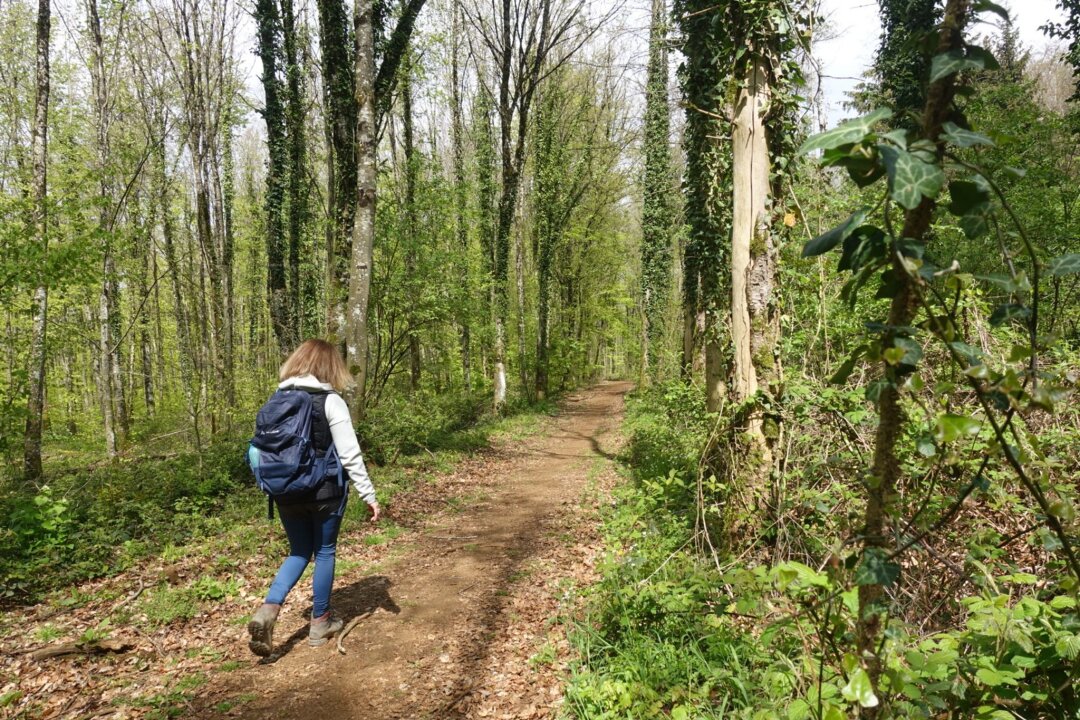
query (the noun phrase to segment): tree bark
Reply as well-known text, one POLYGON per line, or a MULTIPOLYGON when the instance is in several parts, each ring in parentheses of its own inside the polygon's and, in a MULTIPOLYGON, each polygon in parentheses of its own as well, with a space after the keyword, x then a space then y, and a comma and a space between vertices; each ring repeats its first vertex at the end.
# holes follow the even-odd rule
POLYGON ((343 0, 318 0, 321 60, 326 120, 328 128, 328 188, 330 215, 327 232, 327 322, 329 335, 341 341, 345 336, 347 293, 349 286, 349 259, 351 255, 351 238, 357 194, 356 136, 357 112, 353 71, 355 62, 350 25, 343 0))
POLYGON ((288 153, 284 105, 281 98, 281 82, 278 68, 280 56, 279 43, 280 20, 274 0, 256 0, 255 16, 258 27, 259 52, 263 70, 262 79, 265 101, 262 113, 267 127, 268 153, 265 202, 268 275, 268 287, 271 319, 279 349, 283 356, 289 352, 295 343, 288 291, 284 209, 286 194, 286 174, 288 166, 288 153))
MULTIPOLYGON (((47 141, 50 82, 49 50, 50 46, 51 13, 50 0, 39 0, 36 24, 36 56, 34 121, 32 131, 32 158, 33 168, 32 195, 33 201, 32 218, 33 232, 43 260, 48 252, 47 177, 47 141)), ((43 274, 39 279, 33 296, 31 337, 28 367, 28 389, 27 418, 24 439, 24 471, 26 483, 37 483, 42 477, 41 443, 45 395, 46 341, 48 318, 48 280, 43 274)))
POLYGON ((747 62, 736 102, 733 129, 733 213, 731 267, 732 297, 731 316, 734 357, 733 390, 735 402, 745 407, 744 433, 749 446, 739 483, 744 507, 762 509, 767 498, 766 482, 772 463, 771 448, 765 437, 762 410, 753 401, 760 388, 761 366, 772 360, 772 349, 763 325, 769 322, 765 315, 771 303, 772 264, 768 260, 771 244, 767 206, 770 194, 769 173, 769 146, 762 116, 771 96, 765 62, 759 52, 754 52, 747 62))
POLYGON ((354 68, 355 88, 355 101, 357 109, 356 139, 357 145, 357 187, 355 216, 353 228, 346 338, 347 361, 355 383, 356 410, 362 412, 367 379, 369 335, 368 312, 375 227, 377 160, 377 131, 375 111, 375 75, 373 21, 374 0, 357 0, 355 7, 356 51, 354 68))
MULTIPOLYGON (((418 218, 416 210, 416 190, 418 167, 418 160, 415 147, 412 87, 412 72, 411 58, 407 58, 400 68, 401 75, 400 82, 402 104, 403 136, 405 172, 405 194, 404 198, 406 223, 413 236, 408 241, 405 260, 407 282, 416 283, 418 245, 424 235, 418 230, 418 218)), ((415 392, 419 389, 421 378, 421 351, 419 334, 414 318, 410 316, 407 334, 408 342, 410 376, 410 391, 415 392)))
POLYGON ((451 71, 452 149, 455 208, 455 235, 461 256, 460 273, 462 285, 461 300, 459 304, 460 348, 463 384, 466 391, 471 390, 471 349, 470 307, 472 302, 468 252, 469 246, 465 221, 466 197, 464 149, 464 136, 459 55, 461 24, 461 0, 454 0, 452 11, 451 34, 451 71))
MULTIPOLYGON (((878 404, 879 423, 876 431, 871 474, 874 482, 869 483, 863 537, 864 554, 869 549, 885 550, 890 543, 886 525, 901 472, 896 446, 903 432, 904 415, 900 400, 898 368, 882 361, 882 374, 888 382, 879 395, 878 404)), ((884 629, 882 621, 884 589, 880 583, 859 585, 859 616, 856 638, 859 654, 865 661, 870 678, 876 689, 882 670, 878 650, 884 629)), ((934 83, 929 88, 922 118, 921 136, 935 143, 938 161, 943 157, 944 145, 939 138, 942 126, 951 113, 955 91, 955 74, 950 74, 934 83)), ((938 36, 936 55, 963 47, 963 33, 970 7, 970 0, 948 0, 938 36)), ((907 270, 893 252, 893 269, 900 287, 891 302, 888 323, 890 328, 912 324, 916 309, 916 298, 907 270)), ((916 208, 906 212, 900 237, 923 243, 932 220, 935 201, 925 197, 916 208)), ((891 347, 895 338, 893 332, 887 332, 882 339, 882 347, 891 347)), ((877 709, 866 709, 868 717, 878 717, 877 709)))

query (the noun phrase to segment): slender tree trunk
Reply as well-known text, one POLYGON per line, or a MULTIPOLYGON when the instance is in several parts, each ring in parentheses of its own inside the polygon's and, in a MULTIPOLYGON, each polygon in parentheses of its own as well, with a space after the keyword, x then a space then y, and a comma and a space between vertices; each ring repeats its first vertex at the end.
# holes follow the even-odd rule
POLYGON ((124 400, 121 360, 113 332, 119 325, 115 261, 113 253, 113 224, 110 219, 113 208, 112 191, 108 181, 110 153, 108 86, 105 73, 103 40, 97 0, 86 0, 87 23, 91 41, 89 60, 96 131, 97 169, 99 176, 98 211, 98 228, 104 241, 99 313, 100 331, 99 338, 100 368, 99 385, 107 455, 114 458, 124 443, 126 406, 124 400))
POLYGON ((299 339, 304 314, 302 304, 301 279, 301 252, 308 211, 307 178, 307 167, 305 90, 303 86, 303 69, 298 58, 298 42, 295 13, 292 0, 280 0, 286 83, 285 122, 288 141, 288 300, 294 325, 294 341, 299 339))
POLYGON ((268 287, 271 319, 279 349, 284 356, 295 345, 287 283, 285 230, 283 217, 286 192, 285 177, 288 166, 288 152, 285 121, 285 110, 281 97, 281 81, 278 76, 280 23, 274 0, 256 0, 255 16, 258 27, 259 50, 263 71, 262 78, 265 100, 263 115, 267 128, 268 153, 265 202, 268 275, 268 287))
POLYGON ((515 245, 515 275, 517 294, 518 368, 522 394, 526 397, 530 396, 529 371, 527 360, 527 354, 525 308, 526 303, 525 282, 525 249, 522 232, 518 230, 515 245))
POLYGON ((451 36, 451 77, 452 143, 455 210, 455 234, 461 255, 460 278, 462 283, 461 300, 459 305, 460 349, 464 388, 468 391, 472 388, 471 369, 471 350, 470 308, 472 303, 468 251, 468 236, 465 220, 466 199, 463 120, 459 58, 461 23, 461 0, 454 0, 452 11, 451 36))
MULTIPOLYGON (((33 169, 32 192, 33 203, 32 216, 33 233, 44 259, 48 248, 47 179, 47 140, 50 81, 49 55, 51 19, 50 0, 39 0, 36 27, 36 58, 34 120, 32 131, 32 157, 33 169)), ((42 477, 41 443, 45 394, 46 341, 48 312, 48 290, 47 279, 43 273, 39 280, 33 295, 31 336, 28 366, 28 389, 27 418, 24 439, 24 473, 27 483, 37 483, 42 477)))
POLYGON ((234 229, 235 179, 232 139, 232 114, 230 111, 223 133, 223 160, 222 201, 223 243, 221 263, 224 289, 224 314, 223 323, 224 345, 224 391, 229 419, 236 404, 235 381, 235 316, 234 279, 235 247, 234 229))
POLYGON ((321 60, 328 138, 328 183, 330 219, 327 235, 327 316, 329 334, 341 341, 345 336, 347 293, 349 286, 349 261, 351 257, 351 241, 357 196, 356 131, 357 126, 354 79, 353 75, 355 60, 349 20, 343 0, 318 0, 321 60))
POLYGON ((375 228, 377 161, 377 134, 374 91, 375 72, 373 23, 374 0, 357 0, 355 7, 356 50, 354 70, 357 117, 356 131, 357 153, 357 188, 352 240, 352 258, 350 270, 348 310, 346 325, 347 362, 354 379, 356 396, 359 401, 355 409, 362 413, 368 370, 368 349, 369 345, 368 312, 375 228))
MULTIPOLYGON (((895 450, 903 431, 904 416, 900 401, 898 368, 882 361, 882 374, 888 381, 878 397, 879 422, 876 432, 871 474, 876 482, 869 483, 863 536, 864 553, 873 550, 884 552, 890 543, 886 526, 902 470, 895 450)), ((883 631, 884 589, 880 583, 859 585, 859 617, 856 640, 859 654, 876 689, 882 668, 878 652, 883 631)), ((955 93, 955 75, 951 74, 930 85, 922 118, 921 136, 936 143, 936 154, 940 161, 945 148, 939 138, 943 123, 949 118, 955 93)), ((963 48, 963 33, 970 7, 970 0, 948 0, 939 33, 936 55, 963 48)), ((907 271, 897 258, 893 258, 894 272, 900 287, 891 302, 888 323, 891 328, 911 325, 916 309, 916 299, 907 271)), ((923 243, 931 222, 936 201, 925 197, 916 208, 905 213, 901 237, 923 243)), ((890 330, 881 340, 882 347, 892 347, 894 336, 890 330)), ((868 717, 878 717, 879 709, 871 708, 865 711, 868 717)))
MULTIPOLYGON (((418 167, 418 160, 415 149, 412 86, 412 67, 411 58, 407 52, 407 57, 400 69, 401 77, 399 81, 403 113, 403 141, 404 145, 405 185, 404 209, 407 224, 413 234, 409 241, 405 258, 407 282, 416 283, 418 245, 423 235, 419 232, 416 208, 416 190, 418 167)), ((410 377, 410 391, 414 392, 419 389, 421 378, 421 354, 420 339, 414 317, 409 317, 408 338, 410 377)))
POLYGON ((670 117, 668 83, 667 28, 665 0, 652 0, 644 133, 645 171, 642 217, 641 270, 643 320, 641 381, 647 382, 661 370, 660 358, 666 336, 665 318, 667 314, 672 272, 673 182, 670 153, 670 117))

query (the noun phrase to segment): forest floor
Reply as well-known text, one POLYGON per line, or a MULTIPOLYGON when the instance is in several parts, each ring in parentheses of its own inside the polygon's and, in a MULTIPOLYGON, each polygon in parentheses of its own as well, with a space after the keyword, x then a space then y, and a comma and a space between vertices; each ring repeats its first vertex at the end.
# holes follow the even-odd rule
POLYGON ((529 436, 500 439, 487 450, 395 498, 390 513, 396 531, 388 537, 373 526, 347 518, 340 537, 333 607, 345 620, 360 619, 343 641, 312 649, 306 641, 311 585, 304 577, 284 607, 275 632, 276 654, 260 662, 246 648, 246 622, 280 560, 257 547, 246 556, 226 558, 193 552, 173 562, 88 585, 80 592, 96 599, 73 610, 45 606, 7 614, 0 622, 0 718, 281 718, 285 719, 554 718, 561 703, 561 684, 570 655, 563 619, 574 614, 579 589, 595 581, 594 563, 601 550, 599 512, 616 477, 613 460, 621 442, 619 431, 627 383, 606 383, 571 396, 529 436), (143 630, 149 610, 142 595, 152 581, 157 589, 196 582, 210 566, 229 564, 234 592, 195 615, 143 630), (79 639, 121 649, 116 654, 75 654, 38 660, 31 651, 79 639))

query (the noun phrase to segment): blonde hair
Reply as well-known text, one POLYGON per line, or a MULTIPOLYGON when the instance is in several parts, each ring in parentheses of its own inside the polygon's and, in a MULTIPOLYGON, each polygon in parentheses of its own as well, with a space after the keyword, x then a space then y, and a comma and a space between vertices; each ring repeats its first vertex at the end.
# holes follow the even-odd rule
POLYGON ((279 370, 279 378, 282 382, 288 378, 311 374, 321 382, 331 384, 337 391, 342 391, 353 382, 346 366, 338 350, 327 341, 312 338, 305 341, 284 361, 279 370))

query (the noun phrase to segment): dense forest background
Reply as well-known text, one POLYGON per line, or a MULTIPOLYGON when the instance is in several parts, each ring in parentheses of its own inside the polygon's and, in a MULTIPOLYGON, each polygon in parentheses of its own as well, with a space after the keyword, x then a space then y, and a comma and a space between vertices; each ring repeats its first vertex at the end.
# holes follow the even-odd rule
POLYGON ((815 44, 834 31, 813 0, 676 1, 635 8, 576 0, 356 0, 233 2, 229 0, 14 0, 0 4, 0 265, 4 366, 0 379, 2 601, 12 606, 35 602, 68 584, 111 573, 199 532, 199 516, 224 513, 244 478, 240 447, 286 353, 306 336, 340 343, 356 382, 347 398, 375 470, 458 441, 462 431, 602 379, 632 378, 624 461, 629 477, 605 521, 612 552, 575 636, 582 658, 569 679, 566 706, 581 717, 1077 717, 1080 633, 1076 504, 1080 437, 1075 396, 1080 323, 1080 5, 1058 0, 1040 47, 1025 46, 1007 9, 985 0, 881 0, 878 51, 838 127, 827 121, 815 44))

